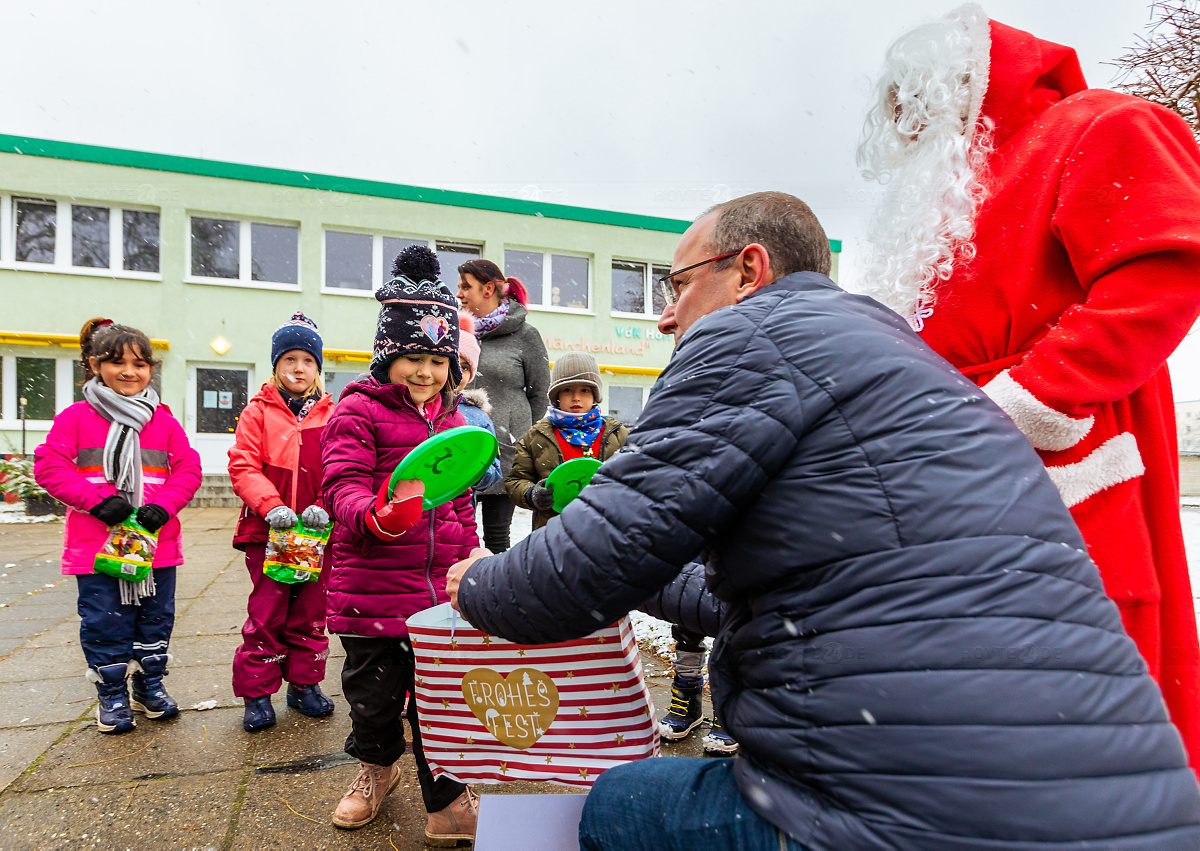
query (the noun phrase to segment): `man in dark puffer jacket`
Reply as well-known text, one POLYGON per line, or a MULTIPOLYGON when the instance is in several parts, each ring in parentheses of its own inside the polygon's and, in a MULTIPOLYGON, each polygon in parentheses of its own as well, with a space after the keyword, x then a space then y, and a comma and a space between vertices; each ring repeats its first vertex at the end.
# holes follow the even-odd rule
POLYGON ((766 192, 722 204, 693 224, 676 249, 672 285, 678 298, 659 326, 676 334, 679 345, 627 443, 561 516, 503 555, 459 563, 450 570, 447 588, 471 624, 526 644, 567 640, 611 622, 670 583, 697 554, 706 562, 708 588, 725 603, 711 664, 720 715, 742 746, 737 760, 645 759, 604 773, 590 793, 579 832, 583 848, 596 848, 989 849, 1200 849, 1200 792, 1158 691, 1103 587, 1070 515, 1029 443, 995 405, 915 336, 902 319, 868 298, 847 294, 830 281, 828 243, 811 210, 792 196, 766 192))

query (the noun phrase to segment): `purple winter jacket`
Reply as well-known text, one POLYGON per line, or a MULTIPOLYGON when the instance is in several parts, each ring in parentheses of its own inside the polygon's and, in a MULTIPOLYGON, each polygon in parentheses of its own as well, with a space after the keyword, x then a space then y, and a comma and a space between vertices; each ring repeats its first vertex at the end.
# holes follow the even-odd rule
POLYGON ((372 376, 349 384, 343 392, 322 436, 323 502, 336 523, 331 540, 331 569, 327 598, 328 628, 331 633, 372 637, 407 637, 406 617, 447 600, 445 584, 448 568, 479 545, 469 491, 453 500, 423 514, 418 524, 394 541, 384 542, 367 531, 364 519, 379 489, 406 454, 435 433, 466 424, 457 410, 457 401, 443 391, 440 410, 430 424, 417 408, 403 385, 381 384, 372 376))

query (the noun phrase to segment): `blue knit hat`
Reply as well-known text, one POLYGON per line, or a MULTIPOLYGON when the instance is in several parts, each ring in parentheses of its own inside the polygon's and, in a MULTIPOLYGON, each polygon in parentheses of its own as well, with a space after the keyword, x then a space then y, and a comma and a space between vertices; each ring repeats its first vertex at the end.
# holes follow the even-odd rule
POLYGON ((288 321, 278 327, 272 335, 271 360, 273 370, 279 358, 286 352, 298 349, 309 353, 316 359, 318 371, 322 369, 323 353, 323 344, 315 323, 304 315, 301 311, 296 311, 288 321))

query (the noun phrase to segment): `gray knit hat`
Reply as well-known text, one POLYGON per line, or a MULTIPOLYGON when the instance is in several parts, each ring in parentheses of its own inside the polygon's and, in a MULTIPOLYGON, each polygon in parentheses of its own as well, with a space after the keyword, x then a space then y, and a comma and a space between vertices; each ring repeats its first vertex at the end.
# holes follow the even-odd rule
POLYGON ((555 360, 551 371, 548 395, 552 405, 557 406, 557 393, 565 386, 571 384, 585 384, 592 387, 597 404, 602 401, 601 383, 598 364, 595 358, 590 354, 574 351, 568 351, 555 360))

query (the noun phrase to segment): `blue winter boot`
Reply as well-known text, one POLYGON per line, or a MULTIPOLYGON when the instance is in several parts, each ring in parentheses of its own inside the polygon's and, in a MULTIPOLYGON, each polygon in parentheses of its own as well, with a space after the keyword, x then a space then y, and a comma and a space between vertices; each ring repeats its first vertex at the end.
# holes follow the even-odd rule
POLYGON ((738 752, 738 743, 723 727, 715 711, 714 712, 710 732, 702 739, 702 746, 705 753, 722 756, 732 756, 738 752))
POLYGON ((673 681, 671 692, 671 703, 668 712, 660 719, 659 726, 660 736, 669 741, 678 741, 683 739, 703 721, 702 712, 702 678, 687 678, 676 676, 673 681))
POLYGON ((97 725, 100 732, 108 734, 119 734, 133 730, 135 726, 129 702, 126 680, 129 668, 126 663, 118 663, 88 670, 87 678, 96 685, 99 701, 97 708, 97 725))
POLYGON ((271 703, 271 699, 269 695, 253 698, 244 698, 245 707, 244 712, 243 727, 248 732, 255 732, 273 726, 276 722, 275 713, 271 703))
POLYGON ((176 702, 166 691, 162 680, 168 673, 166 669, 170 658, 169 654, 160 654, 142 658, 139 669, 132 674, 133 688, 132 709, 145 714, 148 719, 166 720, 179 714, 179 708, 176 702))
POLYGON ((327 715, 334 711, 335 705, 321 690, 319 684, 306 686, 293 684, 289 684, 286 696, 287 706, 298 709, 306 716, 313 717, 319 717, 327 715))

